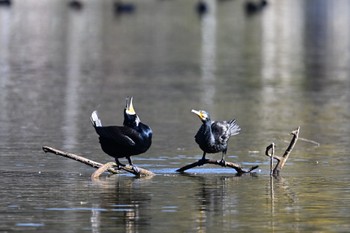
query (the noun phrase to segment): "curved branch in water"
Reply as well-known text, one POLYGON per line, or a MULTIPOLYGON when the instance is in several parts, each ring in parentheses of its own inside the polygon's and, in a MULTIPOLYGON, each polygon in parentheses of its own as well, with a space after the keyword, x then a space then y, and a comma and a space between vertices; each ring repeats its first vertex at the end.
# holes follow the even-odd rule
POLYGON ((202 166, 205 164, 210 164, 217 165, 219 166, 232 168, 236 170, 237 174, 237 175, 241 175, 245 173, 249 173, 258 168, 258 166, 254 166, 247 170, 248 169, 244 169, 238 164, 237 164, 230 162, 226 162, 228 161, 223 162, 220 160, 214 160, 206 159, 204 160, 200 159, 200 160, 182 167, 176 170, 178 172, 182 173, 192 168, 202 166))
POLYGON ((94 179, 98 178, 101 174, 107 171, 108 172, 112 174, 120 174, 122 169, 123 170, 133 174, 138 177, 151 176, 155 175, 154 173, 145 169, 137 167, 133 167, 129 165, 121 166, 118 167, 114 162, 112 162, 105 164, 100 163, 86 158, 82 156, 71 153, 65 152, 51 147, 45 146, 41 147, 45 153, 51 153, 71 159, 75 160, 82 163, 92 167, 95 168, 99 168, 90 176, 94 179), (117 169, 113 168, 116 167, 117 169))

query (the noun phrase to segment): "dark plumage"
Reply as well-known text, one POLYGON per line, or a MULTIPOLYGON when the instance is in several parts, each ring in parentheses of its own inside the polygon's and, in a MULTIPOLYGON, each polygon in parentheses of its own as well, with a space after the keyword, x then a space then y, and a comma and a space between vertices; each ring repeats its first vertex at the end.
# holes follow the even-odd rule
POLYGON ((200 118, 203 123, 195 136, 195 141, 203 151, 203 155, 202 160, 205 160, 206 153, 215 153, 222 152, 222 162, 224 162, 224 157, 227 151, 228 142, 230 137, 239 134, 241 128, 237 125, 235 120, 225 121, 211 121, 209 114, 205 111, 201 110, 192 110, 192 112, 196 114, 200 118))
POLYGON ((7 6, 8 7, 12 5, 12 1, 10 0, 0 0, 0 6, 7 6))
POLYGON ((124 2, 119 0, 119 1, 114 2, 114 10, 116 14, 123 14, 123 13, 127 14, 131 14, 135 12, 136 8, 135 4, 130 2, 124 2))
POLYGON ((246 14, 251 15, 258 13, 264 9, 267 5, 268 4, 267 0, 257 0, 259 1, 253 0, 249 0, 245 2, 245 10, 246 14))
POLYGON ((196 7, 196 12, 199 13, 197 14, 201 16, 208 12, 208 7, 207 3, 201 0, 199 2, 198 0, 196 7))
POLYGON ((152 141, 152 132, 151 128, 141 122, 133 107, 132 101, 132 97, 127 98, 126 105, 124 112, 124 119, 123 126, 102 126, 101 120, 99 118, 96 111, 93 112, 91 116, 91 121, 98 135, 102 150, 107 154, 115 158, 116 163, 121 166, 125 166, 120 163, 118 159, 125 157, 128 161, 130 165, 133 165, 130 156, 137 155, 146 152, 150 148, 152 141))
POLYGON ((75 10, 81 10, 83 7, 84 6, 82 2, 78 0, 71 0, 68 4, 69 7, 75 10))

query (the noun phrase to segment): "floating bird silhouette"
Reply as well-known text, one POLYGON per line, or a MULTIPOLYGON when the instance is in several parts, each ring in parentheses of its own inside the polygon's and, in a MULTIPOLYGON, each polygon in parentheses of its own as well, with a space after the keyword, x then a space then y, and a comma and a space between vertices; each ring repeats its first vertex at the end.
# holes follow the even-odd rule
POLYGON ((69 7, 76 10, 81 10, 83 7, 84 6, 82 2, 78 0, 71 0, 68 4, 69 7))
POLYGON ((119 162, 119 158, 126 158, 131 166, 133 166, 130 156, 137 155, 146 152, 150 147, 152 143, 152 132, 151 128, 141 122, 139 117, 136 113, 134 109, 132 101, 134 97, 128 97, 126 100, 126 106, 124 110, 124 119, 123 126, 103 126, 100 120, 96 111, 93 112, 91 116, 91 121, 96 131, 99 136, 99 140, 102 150, 107 154, 115 158, 115 160, 118 166, 126 166, 119 162))
POLYGON ((115 2, 114 3, 114 12, 117 14, 123 14, 123 13, 127 14, 131 14, 135 12, 136 11, 136 7, 134 3, 130 2, 124 2, 120 0, 119 0, 115 2))
POLYGON ((203 153, 202 161, 206 160, 205 159, 206 153, 215 153, 222 152, 222 158, 220 164, 225 162, 224 158, 227 151, 228 143, 230 137, 239 134, 240 130, 241 130, 234 119, 229 121, 212 121, 209 115, 206 111, 202 110, 192 110, 192 112, 198 116, 202 122, 202 124, 195 136, 195 140, 198 145, 202 149, 203 153))
POLYGON ((7 7, 11 6, 12 2, 11 0, 0 0, 0 6, 9 6, 7 7))
POLYGON ((246 14, 251 15, 258 13, 264 9, 268 4, 267 0, 257 0, 259 1, 253 0, 249 0, 245 2, 245 10, 246 14))
POLYGON ((208 12, 208 6, 206 2, 202 0, 199 0, 196 5, 196 12, 199 13, 197 14, 201 16, 208 12))

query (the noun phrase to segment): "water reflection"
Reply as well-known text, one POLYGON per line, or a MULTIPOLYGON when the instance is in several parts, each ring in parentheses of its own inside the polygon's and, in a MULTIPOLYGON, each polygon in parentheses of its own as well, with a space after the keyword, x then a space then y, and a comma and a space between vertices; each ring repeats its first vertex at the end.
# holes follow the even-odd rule
POLYGON ((211 215, 213 214, 217 214, 221 216, 225 216, 225 206, 230 205, 236 205, 237 201, 237 196, 230 196, 229 200, 225 194, 225 189, 227 189, 226 183, 228 179, 234 179, 233 177, 229 178, 221 177, 216 179, 213 184, 206 179, 200 179, 200 186, 198 195, 197 193, 199 203, 198 216, 197 222, 199 223, 199 232, 207 232, 206 224, 210 224, 212 220, 211 215))
POLYGON ((327 1, 319 1, 315 5, 316 1, 309 1, 304 4, 305 23, 304 32, 305 35, 303 43, 304 53, 304 57, 309 57, 308 55, 314 55, 314 59, 306 60, 305 75, 309 78, 306 80, 308 83, 307 87, 315 91, 324 91, 329 88, 329 84, 339 81, 343 81, 347 79, 350 71, 347 68, 350 54, 349 50, 350 42, 349 30, 346 30, 348 21, 350 16, 346 12, 350 9, 349 2, 339 1, 335 3, 331 3, 327 1))
POLYGON ((92 207, 90 222, 91 220, 91 228, 93 233, 100 233, 101 223, 101 211, 97 209, 101 208, 100 207, 97 203, 94 203, 92 207))
POLYGON ((208 108, 207 111, 211 112, 214 104, 215 91, 216 71, 216 38, 217 34, 216 30, 217 24, 217 15, 216 10, 217 0, 208 0, 204 2, 207 5, 208 11, 206 14, 202 15, 201 20, 201 72, 202 72, 200 81, 201 85, 201 101, 202 106, 207 104, 208 108))
POLYGON ((187 174, 186 177, 190 178, 197 184, 196 191, 194 198, 197 203, 195 209, 192 214, 194 219, 194 223, 193 228, 197 232, 203 233, 204 232, 211 232, 211 229, 215 228, 215 225, 220 224, 225 225, 229 229, 232 223, 232 218, 227 218, 224 216, 239 214, 239 212, 237 209, 239 197, 236 192, 233 191, 234 185, 238 182, 240 178, 233 176, 217 176, 213 177, 192 175, 187 174))
POLYGON ((146 192, 141 192, 142 188, 149 178, 141 179, 141 180, 132 178, 126 179, 115 175, 110 177, 105 180, 94 180, 94 186, 98 188, 100 191, 98 198, 98 203, 93 204, 95 208, 92 210, 91 221, 91 225, 93 232, 104 232, 105 228, 111 228, 122 230, 125 232, 138 232, 146 230, 148 225, 150 225, 149 221, 151 217, 147 212, 150 208, 150 204, 152 199, 151 195, 146 192), (96 209, 105 209, 108 211, 96 211, 96 209))
MULTIPOLYGON (((10 69, 10 54, 9 47, 10 43, 11 25, 11 13, 8 9, 4 9, 0 8, 0 53, 1 54, 0 59, 0 89, 1 87, 0 96, 0 105, 3 109, 7 109, 9 103, 7 102, 8 98, 8 93, 10 74, 11 74, 10 69)), ((0 118, 1 122, 6 122, 9 118, 6 110, 0 114, 0 118)), ((8 132, 10 126, 6 124, 2 126, 2 132, 8 132)), ((4 134, 2 142, 7 138, 4 134)))
MULTIPOLYGON (((298 79, 303 67, 302 53, 303 45, 302 41, 303 37, 303 31, 298 29, 303 28, 304 17, 303 6, 295 1, 288 1, 290 2, 285 2, 277 7, 274 7, 265 12, 262 21, 262 43, 261 47, 262 51, 262 66, 261 71, 263 84, 262 88, 271 88, 272 84, 277 83, 284 87, 293 87, 291 84, 292 80, 298 79), (293 23, 288 19, 294 18, 293 23)), ((265 90, 268 95, 270 90, 265 90)))
MULTIPOLYGON (((278 215, 282 214, 280 208, 286 209, 290 215, 290 217, 293 216, 295 222, 297 222, 299 218, 299 209, 294 207, 298 205, 297 201, 298 199, 295 193, 290 188, 287 180, 281 176, 275 177, 270 175, 270 182, 268 183, 269 197, 269 206, 271 211, 270 216, 270 223, 272 231, 279 230, 278 222, 279 217, 278 215), (286 201, 283 200, 286 199, 286 201)), ((300 230, 297 223, 292 228, 294 232, 299 232, 300 230)))
POLYGON ((64 149, 69 150, 73 149, 77 142, 78 127, 77 123, 78 119, 78 113, 80 109, 80 92, 79 87, 81 86, 82 74, 81 75, 82 56, 83 54, 81 50, 83 48, 82 43, 84 41, 83 38, 87 36, 84 32, 86 32, 85 27, 86 29, 84 18, 77 14, 69 14, 68 17, 71 17, 70 23, 68 24, 67 33, 67 38, 68 44, 66 53, 67 55, 67 79, 65 99, 65 104, 63 126, 62 128, 64 137, 64 149))
POLYGON ((10 8, 0 8, 0 113, 1 191, 0 231, 20 230, 92 232, 116 231, 185 232, 233 232, 282 231, 289 228, 294 231, 345 232, 349 229, 349 146, 350 124, 349 66, 350 54, 349 1, 282 0, 273 2, 260 14, 245 18, 243 0, 231 1, 206 0, 209 11, 200 18, 193 9, 195 1, 134 1, 138 8, 130 17, 116 18, 113 14, 113 1, 86 0, 82 11, 73 11, 61 0, 24 0, 15 2, 10 8), (155 140, 150 153, 137 157, 139 165, 163 172, 151 180, 136 180, 128 176, 116 176, 97 184, 88 181, 93 170, 75 162, 42 153, 41 146, 45 144, 60 147, 75 153, 81 153, 97 161, 104 162, 110 158, 101 152, 98 142, 89 121, 90 112, 100 105, 105 109, 106 123, 122 122, 123 97, 133 94, 138 101, 137 108, 155 131, 155 140), (245 176, 238 178, 225 173, 224 169, 201 169, 195 177, 175 175, 173 170, 197 157, 198 148, 192 139, 199 122, 188 112, 191 108, 199 105, 223 119, 234 115, 242 127, 242 134, 231 143, 234 161, 258 164, 263 172, 256 177, 245 176), (301 124, 302 137, 320 142, 320 146, 311 148, 308 144, 299 141, 280 179, 269 180, 267 159, 260 153, 273 140, 282 149, 288 132, 301 124))

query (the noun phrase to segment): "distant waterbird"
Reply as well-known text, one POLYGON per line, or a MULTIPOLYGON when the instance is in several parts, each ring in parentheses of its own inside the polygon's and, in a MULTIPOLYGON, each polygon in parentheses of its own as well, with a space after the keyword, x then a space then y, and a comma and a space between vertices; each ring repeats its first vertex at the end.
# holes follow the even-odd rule
POLYGON ((135 4, 131 2, 124 2, 120 0, 114 2, 114 12, 117 14, 131 14, 135 12, 136 8, 135 4))
POLYGON ((81 10, 83 7, 84 6, 82 2, 78 0, 71 0, 70 2, 69 0, 68 6, 72 9, 77 10, 81 10))
POLYGON ((205 1, 201 0, 199 0, 197 3, 195 8, 198 15, 201 16, 207 13, 208 12, 208 8, 209 8, 207 3, 205 1))
POLYGON ((195 136, 195 140, 203 152, 202 160, 205 161, 207 153, 215 153, 222 152, 222 157, 220 162, 225 163, 224 157, 227 151, 228 146, 228 142, 231 136, 239 134, 241 129, 236 123, 235 119, 228 121, 212 121, 209 115, 206 111, 202 110, 192 110, 192 112, 198 116, 202 122, 202 124, 195 136))
POLYGON ((7 6, 8 7, 12 5, 12 1, 10 0, 0 0, 0 6, 7 6))
POLYGON ((122 126, 103 126, 101 121, 96 110, 91 115, 91 121, 96 131, 99 136, 99 140, 102 150, 107 154, 115 158, 115 160, 118 166, 126 166, 118 161, 121 158, 126 158, 130 165, 134 167, 130 157, 136 155, 141 154, 147 151, 150 147, 152 143, 152 131, 150 127, 145 124, 141 122, 139 117, 136 113, 133 106, 133 97, 128 97, 126 100, 126 106, 124 110, 124 121, 122 126))
POLYGON ((251 15, 255 14, 263 10, 268 4, 267 0, 247 0, 244 5, 246 14, 251 15))

